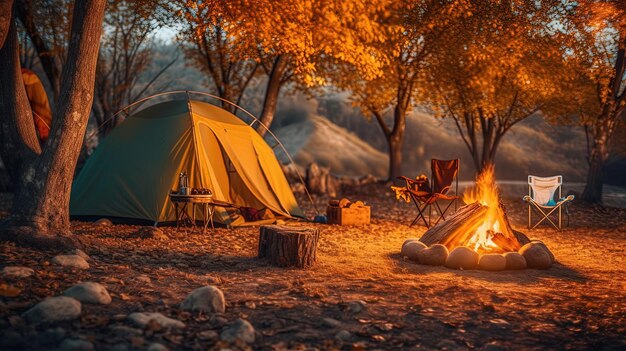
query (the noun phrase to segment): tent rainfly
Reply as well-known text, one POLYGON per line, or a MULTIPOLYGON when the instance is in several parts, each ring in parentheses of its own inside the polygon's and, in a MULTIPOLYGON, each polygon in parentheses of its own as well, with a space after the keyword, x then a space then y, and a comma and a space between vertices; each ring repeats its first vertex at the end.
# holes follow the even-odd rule
MULTIPOLYGON (((276 216, 293 217, 304 217, 273 151, 256 131, 233 114, 211 104, 187 99, 163 102, 144 109, 130 116, 107 136, 86 163, 73 184, 70 206, 70 213, 74 216, 116 217, 149 220, 158 223, 176 220, 173 206, 168 199, 169 192, 178 187, 178 176, 181 171, 188 174, 190 187, 211 189, 215 199, 242 207, 271 210, 276 216)), ((246 225, 244 218, 236 211, 218 207, 214 217, 215 221, 231 226, 246 225)))

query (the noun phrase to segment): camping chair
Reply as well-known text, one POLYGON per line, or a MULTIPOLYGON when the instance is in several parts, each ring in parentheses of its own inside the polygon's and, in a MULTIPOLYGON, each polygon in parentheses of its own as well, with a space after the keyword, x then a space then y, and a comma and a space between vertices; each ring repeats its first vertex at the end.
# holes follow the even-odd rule
POLYGON ((411 226, 415 225, 421 218, 427 228, 431 227, 432 209, 434 205, 438 217, 434 224, 438 224, 440 220, 445 220, 445 215, 454 203, 455 212, 457 208, 458 192, 458 183, 459 163, 459 159, 449 160, 445 160, 431 159, 431 172, 432 186, 429 185, 427 179, 413 179, 403 176, 397 178, 405 180, 406 184, 406 189, 410 196, 418 211, 417 215, 410 225, 411 226), (440 201, 450 201, 444 209, 440 206, 440 201), (448 194, 454 182, 455 184, 455 190, 453 195, 448 194), (427 206, 429 210, 428 222, 425 218, 425 212, 427 206))
POLYGON ((574 195, 570 195, 565 198, 561 197, 562 176, 544 177, 540 177, 529 175, 528 178, 529 194, 522 199, 528 203, 528 228, 533 229, 546 220, 558 230, 562 230, 562 210, 564 207, 567 217, 567 222, 569 226, 569 212, 567 206, 570 202, 574 200, 574 195), (532 215, 533 209, 540 215, 540 220, 531 227, 532 223, 532 215), (558 225, 549 217, 556 212, 558 213, 558 225), (558 189, 558 201, 554 202, 554 194, 558 189))

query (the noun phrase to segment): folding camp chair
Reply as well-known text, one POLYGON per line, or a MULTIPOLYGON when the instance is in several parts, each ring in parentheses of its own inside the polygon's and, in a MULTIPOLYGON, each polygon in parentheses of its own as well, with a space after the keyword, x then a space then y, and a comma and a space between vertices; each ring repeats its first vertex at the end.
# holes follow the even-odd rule
POLYGON ((458 192, 458 186, 459 160, 443 160, 431 159, 431 172, 432 186, 429 185, 428 180, 422 179, 413 179, 403 176, 397 178, 405 180, 406 184, 406 189, 410 196, 418 211, 417 215, 410 225, 416 224, 421 218, 427 228, 431 227, 432 210, 434 206, 437 217, 434 225, 445 219, 445 215, 454 203, 455 212, 457 208, 458 192), (439 204, 444 201, 450 201, 443 209, 439 204), (448 194, 452 186, 455 182, 455 189, 452 195, 448 194), (429 213, 427 222, 425 218, 425 211, 428 206, 429 213))
POLYGON ((570 202, 574 200, 574 194, 563 198, 561 193, 562 189, 562 176, 544 177, 540 177, 529 175, 528 178, 529 194, 522 198, 528 203, 528 228, 533 229, 546 220, 558 230, 562 230, 562 210, 565 209, 569 226, 569 212, 567 206, 570 202), (540 220, 531 227, 532 223, 532 216, 533 208, 540 217, 540 220), (555 211, 558 215, 558 225, 550 217, 555 211), (558 201, 555 202, 554 195, 558 189, 558 201))

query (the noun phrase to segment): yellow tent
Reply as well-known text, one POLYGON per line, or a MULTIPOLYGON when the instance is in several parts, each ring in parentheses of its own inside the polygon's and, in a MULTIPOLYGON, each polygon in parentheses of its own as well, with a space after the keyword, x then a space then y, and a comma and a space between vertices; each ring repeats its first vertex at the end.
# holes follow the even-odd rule
MULTIPOLYGON (((179 172, 186 172, 189 176, 189 187, 208 188, 214 193, 214 199, 257 210, 268 209, 278 216, 293 217, 304 217, 273 151, 256 131, 233 114, 211 104, 190 100, 176 100, 160 103, 144 109, 130 116, 107 136, 86 163, 73 184, 70 208, 72 216, 120 217, 151 220, 156 223, 175 220, 174 209, 168 198, 169 191, 177 188, 179 172)), ((217 207, 215 220, 233 226, 246 224, 243 218, 237 211, 217 207)))

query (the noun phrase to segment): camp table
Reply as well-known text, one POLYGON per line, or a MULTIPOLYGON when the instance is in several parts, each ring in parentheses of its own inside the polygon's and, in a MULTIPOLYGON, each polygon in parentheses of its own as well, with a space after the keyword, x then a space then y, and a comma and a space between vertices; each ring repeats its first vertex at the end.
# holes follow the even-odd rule
POLYGON ((217 203, 212 200, 212 195, 208 194, 186 195, 174 193, 169 193, 170 200, 174 206, 176 214, 177 224, 177 230, 179 225, 189 220, 194 227, 195 225, 195 221, 196 205, 202 205, 203 221, 203 232, 207 229, 209 222, 214 230, 213 218, 215 207, 217 203), (192 213, 190 217, 187 209, 189 204, 191 204, 192 213))

